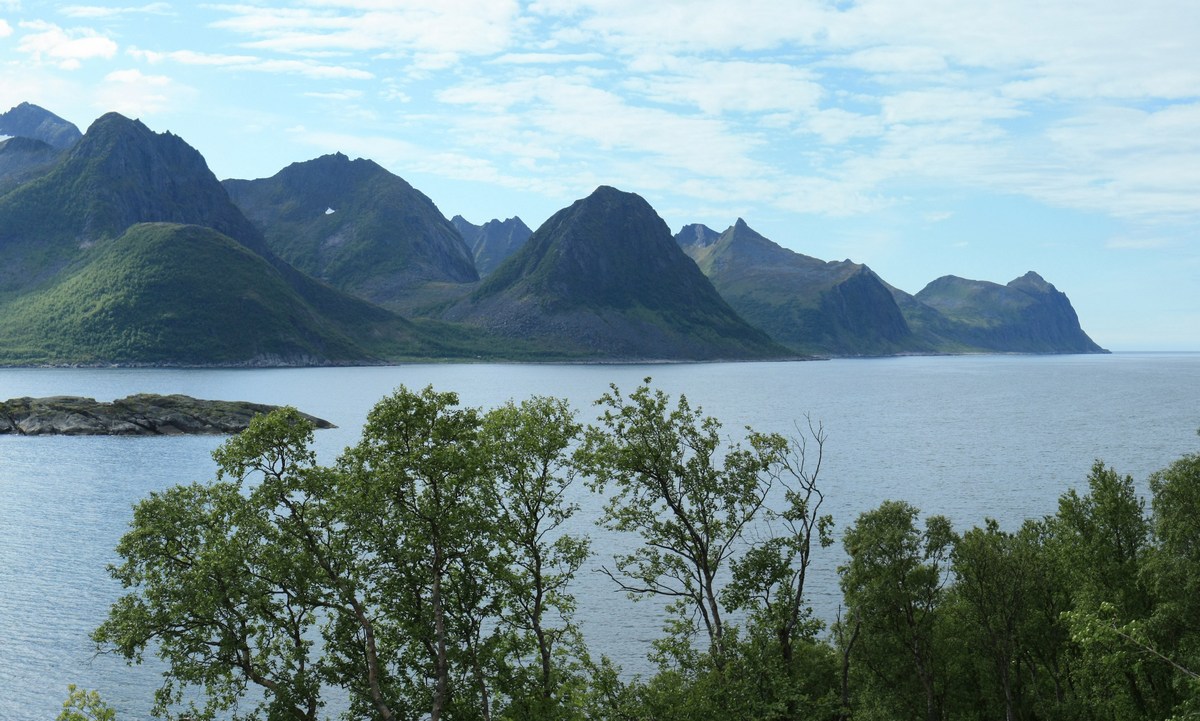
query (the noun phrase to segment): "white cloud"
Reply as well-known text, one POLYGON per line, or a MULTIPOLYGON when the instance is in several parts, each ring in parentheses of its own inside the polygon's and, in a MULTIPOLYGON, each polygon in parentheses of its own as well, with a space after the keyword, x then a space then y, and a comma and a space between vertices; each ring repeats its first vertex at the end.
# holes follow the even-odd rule
POLYGON ((979 123, 992 120, 1013 118, 1023 114, 1015 101, 986 92, 953 88, 930 88, 902 92, 882 99, 882 114, 885 122, 891 124, 926 123, 979 123))
POLYGON ((0 18, 0 38, 9 37, 13 32, 12 28, 4 19, 0 18))
POLYGON ((140 6, 118 7, 83 5, 68 6, 60 9, 61 14, 74 18, 104 18, 132 14, 169 14, 171 10, 170 4, 163 2, 156 2, 140 6))
POLYGON ((102 111, 115 111, 131 117, 147 116, 169 110, 176 106, 180 97, 190 91, 177 85, 171 78, 161 75, 147 75, 136 69, 127 69, 108 73, 104 78, 102 84, 96 89, 95 102, 102 111))
POLYGON ((730 112, 754 114, 780 110, 796 114, 812 111, 825 92, 809 70, 778 62, 724 61, 701 61, 689 58, 664 60, 670 67, 668 71, 629 81, 628 85, 651 101, 692 105, 707 114, 716 115, 730 112))
POLYGON ((546 65, 555 64, 600 62, 606 59, 605 55, 598 53, 506 53, 489 62, 497 64, 528 65, 546 65))
POLYGON ((153 64, 165 61, 171 61, 186 65, 207 66, 248 71, 298 75, 314 79, 337 79, 366 80, 374 78, 374 74, 361 68, 320 63, 309 59, 269 59, 251 55, 236 55, 205 53, 187 50, 164 52, 153 51, 134 48, 129 51, 132 56, 153 64))
POLYGON ((227 18, 216 22, 215 26, 249 37, 244 46, 273 51, 300 54, 329 51, 359 52, 378 51, 413 53, 425 56, 425 66, 443 67, 446 58, 464 55, 486 55, 504 51, 510 44, 517 25, 519 6, 515 0, 446 0, 437 4, 418 0, 397 0, 393 2, 356 2, 352 0, 314 0, 302 8, 271 8, 247 5, 223 5, 216 8, 229 14, 227 18))
POLYGON ((18 50, 26 53, 37 62, 51 62, 64 69, 72 70, 81 67, 84 60, 113 58, 119 48, 115 42, 94 30, 82 28, 66 30, 54 24, 38 20, 19 23, 19 27, 27 32, 23 35, 18 43, 18 50))
POLYGON ((806 129, 820 137, 823 143, 830 145, 839 145, 856 138, 876 137, 883 134, 884 122, 880 116, 856 113, 837 108, 816 111, 806 122, 806 129))
POLYGON ((1173 247, 1177 245, 1176 241, 1167 238, 1157 237, 1138 237, 1120 236, 1111 238, 1105 243, 1105 248, 1113 250, 1158 250, 1173 247))

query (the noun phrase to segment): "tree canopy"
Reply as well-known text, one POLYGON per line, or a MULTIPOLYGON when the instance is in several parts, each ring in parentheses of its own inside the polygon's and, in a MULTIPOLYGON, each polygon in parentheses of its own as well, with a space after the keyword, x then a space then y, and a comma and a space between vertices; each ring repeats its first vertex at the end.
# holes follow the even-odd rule
MULTIPOLYGON (((1148 478, 1149 508, 1130 478, 1097 461, 1085 488, 1062 493, 1056 512, 1007 530, 992 518, 964 532, 904 501, 888 501, 859 515, 840 535, 841 611, 828 629, 808 605, 810 564, 838 562, 818 551, 836 541, 821 475, 828 436, 811 420, 792 437, 746 429, 738 442, 727 437, 719 420, 652 387, 649 380, 627 395, 614 386, 597 401, 598 419, 585 427, 564 400, 537 396, 491 409, 463 407, 455 393, 399 388, 371 410, 359 441, 328 466, 317 462, 310 422, 290 408, 259 417, 215 451, 215 479, 152 493, 137 504, 111 573, 127 589, 93 635, 98 645, 135 663, 151 652, 166 664, 153 712, 167 718, 451 720, 532 719, 1045 719, 1181 719, 1200 714, 1200 456, 1187 455, 1148 478), (598 523, 628 540, 628 550, 597 562, 614 587, 635 598, 657 597, 668 610, 662 635, 652 643, 653 674, 631 678, 604 658, 593 658, 576 623, 573 584, 593 556, 588 537, 578 529, 581 486, 606 498, 598 523)), ((61 718, 112 718, 114 713, 97 694, 71 689, 61 718)))

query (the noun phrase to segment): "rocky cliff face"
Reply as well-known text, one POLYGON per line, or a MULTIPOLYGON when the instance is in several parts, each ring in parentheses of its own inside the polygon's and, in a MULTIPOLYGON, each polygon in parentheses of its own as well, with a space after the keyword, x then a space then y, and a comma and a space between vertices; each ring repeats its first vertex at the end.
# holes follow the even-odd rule
POLYGON ((0 195, 13 188, 42 176, 49 172, 61 158, 63 152, 42 141, 23 137, 13 137, 0 142, 0 195))
POLYGON ((916 301, 938 312, 946 320, 935 331, 957 343, 988 351, 1040 353, 1091 353, 1104 352, 1080 327, 1078 317, 1067 297, 1033 271, 1004 285, 949 276, 934 280, 914 297, 916 301))
POLYGON ((520 249, 492 273, 468 299, 451 310, 449 318, 479 324, 506 334, 536 337, 596 358, 736 358, 781 356, 785 351, 745 322, 728 305, 673 240, 665 224, 642 197, 603 186, 589 196, 556 213, 540 227, 520 249))
POLYGON ((740 219, 721 235, 701 225, 686 226, 675 239, 694 260, 722 295, 738 313, 779 342, 801 352, 820 355, 884 355, 921 350, 887 287, 868 267, 848 261, 827 262, 790 251, 761 236, 740 219))
POLYGON ((477 226, 467 221, 460 215, 456 215, 451 221, 458 230, 471 250, 480 278, 488 275, 505 260, 520 248, 532 234, 532 230, 517 216, 502 221, 493 219, 481 226, 477 226))

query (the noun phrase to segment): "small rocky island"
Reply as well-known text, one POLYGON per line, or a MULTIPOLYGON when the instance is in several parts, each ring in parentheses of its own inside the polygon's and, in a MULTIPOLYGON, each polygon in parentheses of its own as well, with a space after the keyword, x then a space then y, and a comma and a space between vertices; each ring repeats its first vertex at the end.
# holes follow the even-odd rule
MULTIPOLYGON (((246 429, 254 416, 276 410, 278 406, 240 401, 202 400, 183 395, 136 394, 110 402, 100 402, 90 398, 71 396, 60 396, 41 398, 22 397, 0 402, 0 434, 35 435, 187 435, 232 434, 246 429)), ((336 427, 327 421, 302 413, 317 428, 331 428, 336 427)))

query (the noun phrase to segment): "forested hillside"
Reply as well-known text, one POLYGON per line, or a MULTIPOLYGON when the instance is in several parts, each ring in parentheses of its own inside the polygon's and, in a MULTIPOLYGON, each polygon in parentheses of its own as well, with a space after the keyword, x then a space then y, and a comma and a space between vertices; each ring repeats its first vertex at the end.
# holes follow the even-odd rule
MULTIPOLYGON (((400 388, 370 412, 361 440, 330 467, 316 464, 311 426, 290 408, 260 417, 216 452, 217 479, 153 494, 138 504, 112 573, 128 590, 94 635, 99 645, 134 660, 157 653, 168 670, 156 711, 180 714, 184 697, 199 699, 196 716, 237 708, 245 718, 320 719, 330 686, 342 688, 356 719, 1170 719, 1200 714, 1200 454, 1186 455, 1150 477, 1148 508, 1130 478, 1097 461, 1082 488, 1062 494, 1057 509, 1009 530, 986 518, 967 530, 903 502, 889 501, 850 520, 823 514, 825 434, 812 424, 799 439, 748 431, 741 445, 730 445, 718 420, 645 384, 626 396, 615 386, 599 400, 600 420, 584 428, 564 401, 540 397, 490 410, 460 406, 456 394, 400 388), (590 653, 573 617, 572 581, 587 567, 597 567, 630 596, 667 600, 667 621, 653 647, 654 673, 634 679, 590 653), (606 500, 600 525, 633 538, 627 553, 610 560, 593 558, 568 497, 582 483, 606 500), (828 627, 809 608, 808 572, 832 556, 819 547, 842 546, 840 614, 828 627)), ((78 707, 103 708, 103 701, 76 690, 69 701, 78 707)))

